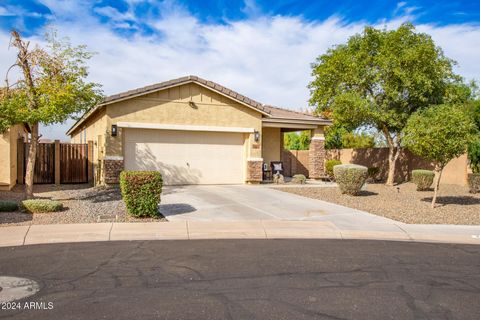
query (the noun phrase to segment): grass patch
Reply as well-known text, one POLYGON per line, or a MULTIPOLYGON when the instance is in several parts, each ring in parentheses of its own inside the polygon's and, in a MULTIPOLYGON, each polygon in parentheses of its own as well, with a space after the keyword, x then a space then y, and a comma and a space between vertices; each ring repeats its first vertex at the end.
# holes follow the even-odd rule
POLYGON ((44 213, 61 211, 63 209, 63 205, 61 202, 53 200, 45 199, 29 199, 31 200, 26 200, 22 201, 22 210, 28 213, 44 213))

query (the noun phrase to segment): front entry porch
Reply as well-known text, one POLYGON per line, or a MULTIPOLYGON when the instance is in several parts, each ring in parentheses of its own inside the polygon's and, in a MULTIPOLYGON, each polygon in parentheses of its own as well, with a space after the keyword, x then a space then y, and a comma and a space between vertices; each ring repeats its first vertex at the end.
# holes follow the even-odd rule
POLYGON ((311 179, 321 179, 325 177, 324 166, 325 153, 324 142, 324 126, 304 121, 293 121, 289 120, 284 122, 276 121, 264 121, 262 129, 262 153, 263 165, 262 169, 263 173, 262 178, 262 182, 267 182, 272 180, 272 176, 279 168, 277 164, 280 163, 282 168, 280 173, 286 177, 291 177, 296 174, 302 174, 311 179), (310 133, 311 140, 309 150, 290 151, 284 149, 284 134, 291 132, 303 131, 307 129, 310 133))

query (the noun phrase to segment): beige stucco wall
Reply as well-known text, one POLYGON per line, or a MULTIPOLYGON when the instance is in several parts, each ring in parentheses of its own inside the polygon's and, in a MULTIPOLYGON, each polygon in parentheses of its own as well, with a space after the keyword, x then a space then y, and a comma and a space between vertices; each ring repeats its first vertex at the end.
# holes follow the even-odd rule
MULTIPOLYGON (((335 158, 339 160, 343 163, 351 163, 360 164, 369 167, 378 167, 380 170, 380 176, 385 179, 387 174, 388 162, 388 148, 367 148, 363 149, 341 149, 327 150, 327 158, 331 159, 335 158)), ((403 181, 409 179, 411 171, 415 169, 421 169, 434 170, 434 164, 412 154, 407 150, 403 150, 397 162, 396 173, 396 181, 403 181)), ((444 169, 442 175, 441 184, 451 184, 464 186, 467 185, 468 160, 466 154, 451 160, 444 169)))
POLYGON ((17 140, 22 136, 25 140, 27 134, 25 129, 23 125, 15 125, 8 130, 4 133, 0 135, 0 189, 5 190, 5 189, 9 190, 16 184, 17 174, 17 140))
POLYGON ((107 119, 106 112, 105 108, 102 108, 93 115, 80 127, 74 131, 71 140, 72 143, 86 143, 89 141, 94 141, 94 148, 93 162, 97 163, 99 159, 103 159, 105 152, 105 137, 107 130, 107 119))
POLYGON ((280 161, 281 155, 281 140, 283 139, 283 135, 280 128, 275 128, 267 127, 262 129, 262 148, 263 158, 264 162, 268 164, 273 161, 280 161))
MULTIPOLYGON (((119 102, 106 106, 106 129, 108 133, 106 137, 106 156, 123 156, 123 139, 122 128, 118 129, 118 136, 114 137, 110 135, 111 125, 120 122, 155 123, 167 124, 232 127, 252 128, 262 132, 261 113, 201 86, 196 84, 190 83, 119 102), (195 103, 194 107, 189 105, 190 100, 195 103)), ((261 142, 254 142, 254 134, 245 134, 246 142, 245 152, 246 158, 258 158, 262 157, 261 142)))

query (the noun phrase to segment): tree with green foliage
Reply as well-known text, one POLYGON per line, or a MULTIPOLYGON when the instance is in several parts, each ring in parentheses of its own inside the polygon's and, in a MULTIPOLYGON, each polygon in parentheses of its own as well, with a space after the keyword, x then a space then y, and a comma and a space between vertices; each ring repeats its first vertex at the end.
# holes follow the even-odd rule
POLYGON ((7 86, 0 91, 0 131, 4 131, 13 125, 20 124, 28 124, 31 130, 25 177, 25 193, 27 198, 33 198, 33 183, 35 160, 39 137, 39 123, 46 124, 62 123, 72 115, 87 110, 99 102, 102 97, 99 84, 86 82, 88 72, 85 63, 93 54, 86 51, 84 46, 73 47, 66 39, 58 40, 55 33, 48 34, 46 38, 48 44, 46 48, 36 47, 30 49, 29 42, 22 39, 18 32, 12 31, 12 38, 11 45, 18 51, 16 61, 7 71, 6 81, 7 86), (10 85, 9 72, 16 67, 20 70, 20 78, 10 85))
POLYGON ((375 140, 374 136, 364 132, 357 133, 352 130, 348 130, 344 127, 334 125, 327 128, 325 134, 325 149, 340 149, 371 148, 375 147, 375 140))
POLYGON ((374 137, 364 132, 359 133, 353 132, 348 132, 342 136, 342 140, 343 148, 350 148, 354 149, 359 148, 373 148, 375 145, 374 137))
POLYGON ((284 134, 284 148, 288 150, 308 150, 309 148, 311 138, 310 135, 310 131, 306 130, 308 131, 303 131, 299 133, 297 132, 291 132, 284 134))
POLYGON ((443 52, 427 34, 417 32, 412 24, 404 24, 395 30, 379 30, 372 27, 366 27, 362 34, 353 35, 346 44, 338 45, 317 58, 316 62, 312 65, 314 79, 309 85, 311 92, 310 104, 317 107, 317 113, 331 113, 335 123, 351 128, 371 127, 384 134, 389 150, 389 165, 387 185, 393 185, 396 165, 403 136, 402 131, 411 115, 417 110, 431 105, 457 101, 462 99, 457 85, 462 79, 451 70, 454 61, 444 56, 443 52))
POLYGON ((342 139, 343 135, 349 132, 345 127, 340 126, 336 125, 332 125, 325 128, 325 148, 328 149, 342 149, 343 147, 343 141, 342 139))
POLYGON ((459 106, 445 104, 422 109, 416 112, 410 117, 403 131, 404 136, 403 141, 406 147, 415 154, 434 163, 437 176, 434 193, 431 205, 433 209, 435 205, 439 186, 443 170, 449 161, 464 154, 468 145, 475 137, 478 132, 475 124, 463 105, 459 106))

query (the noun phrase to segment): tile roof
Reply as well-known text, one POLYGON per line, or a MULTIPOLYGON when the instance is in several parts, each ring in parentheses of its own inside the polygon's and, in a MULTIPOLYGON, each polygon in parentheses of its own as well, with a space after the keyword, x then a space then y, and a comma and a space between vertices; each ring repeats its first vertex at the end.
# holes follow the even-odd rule
POLYGON ((226 95, 234 99, 242 102, 254 108, 262 111, 268 113, 265 109, 262 104, 256 101, 238 93, 219 84, 212 81, 206 80, 196 76, 191 75, 147 86, 124 92, 106 97, 102 103, 102 104, 106 104, 114 102, 118 100, 133 96, 163 89, 169 87, 179 85, 185 83, 191 82, 195 82, 199 83, 216 91, 226 95))
POLYGON ((264 108, 269 111, 270 116, 273 118, 285 118, 289 119, 310 120, 327 120, 310 114, 283 108, 278 107, 269 105, 264 105, 264 108))
POLYGON ((98 106, 86 113, 67 131, 67 135, 84 121, 99 107, 132 97, 144 94, 191 82, 197 83, 247 105, 261 112, 268 118, 293 119, 298 120, 308 120, 328 122, 330 121, 323 118, 300 112, 268 105, 264 105, 252 99, 212 81, 203 79, 197 76, 190 75, 183 77, 147 86, 127 91, 106 97, 98 106))

